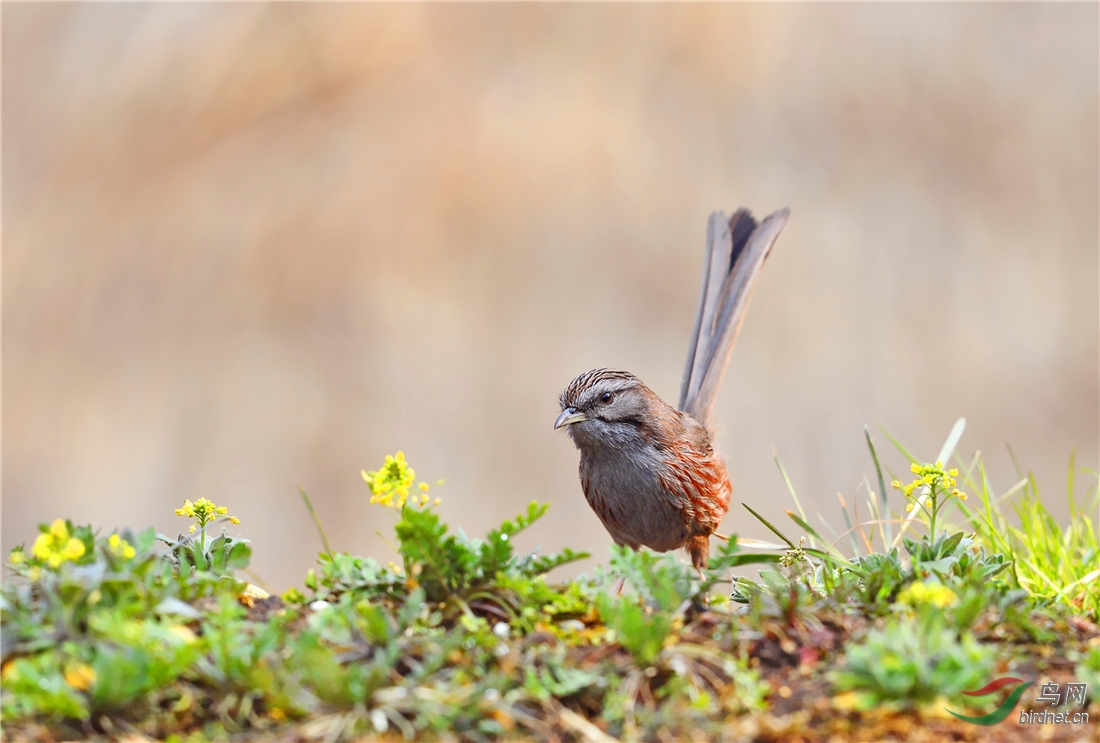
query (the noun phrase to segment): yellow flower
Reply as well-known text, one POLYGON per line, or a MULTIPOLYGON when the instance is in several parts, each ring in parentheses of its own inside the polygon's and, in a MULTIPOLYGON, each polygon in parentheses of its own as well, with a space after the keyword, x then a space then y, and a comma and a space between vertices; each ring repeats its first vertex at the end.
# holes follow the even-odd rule
MULTIPOLYGON (((938 461, 934 464, 923 464, 915 463, 911 464, 911 470, 917 477, 911 482, 900 487, 906 497, 914 497, 914 491, 919 488, 925 488, 924 492, 930 499, 931 509, 933 514, 939 510, 939 500, 940 496, 953 495, 964 501, 967 496, 956 487, 957 483, 955 477, 958 473, 957 469, 944 470, 942 462, 938 461)), ((911 512, 912 508, 906 509, 911 512)))
POLYGON ((96 681, 97 675, 95 671, 88 665, 78 663, 69 667, 64 674, 64 679, 70 686, 79 691, 85 691, 96 681))
POLYGON ((48 531, 39 534, 32 548, 32 553, 34 557, 45 562, 51 569, 58 569, 63 562, 79 560, 85 553, 86 549, 83 541, 71 535, 65 520, 57 519, 51 525, 48 531))
MULTIPOLYGON (((415 480, 415 470, 408 466, 403 452, 399 451, 396 455, 387 455, 383 466, 377 471, 368 472, 364 470, 361 473, 372 493, 371 502, 398 509, 403 508, 409 496, 409 489, 415 480)), ((425 490, 425 484, 421 484, 421 490, 425 490)))
POLYGON ((941 583, 934 583, 914 582, 898 595, 898 602, 916 606, 924 604, 930 605, 943 609, 957 601, 957 595, 949 588, 941 583))
POLYGON ((25 556, 22 548, 16 548, 11 551, 9 555, 9 562, 14 565, 22 565, 25 561, 25 556))
MULTIPOLYGON (((201 528, 212 522, 219 516, 228 516, 228 509, 224 506, 218 506, 205 497, 197 500, 193 503, 189 500, 185 500, 183 507, 175 509, 175 513, 180 516, 196 519, 197 523, 191 527, 190 533, 194 533, 197 528, 201 528)), ((240 524, 239 520, 234 517, 228 517, 233 524, 240 524)))
POLYGON ((895 479, 891 482, 891 486, 895 489, 901 489, 902 485, 900 481, 895 479))
POLYGON ((42 533, 36 539, 32 549, 32 554, 39 559, 47 559, 51 553, 51 546, 54 540, 52 534, 42 533))
POLYGON ((108 547, 112 554, 119 556, 127 560, 132 559, 136 553, 135 548, 116 533, 108 537, 108 547))
POLYGON ((62 553, 65 559, 75 561, 84 555, 85 551, 84 542, 72 536, 68 541, 62 553))

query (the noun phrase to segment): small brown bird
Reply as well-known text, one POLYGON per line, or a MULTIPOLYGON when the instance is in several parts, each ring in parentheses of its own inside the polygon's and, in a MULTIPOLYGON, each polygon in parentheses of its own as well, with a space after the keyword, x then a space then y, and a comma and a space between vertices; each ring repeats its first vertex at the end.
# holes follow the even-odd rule
POLYGON ((584 496, 617 544, 637 549, 642 545, 659 552, 685 547, 696 569, 705 568, 709 554, 709 540, 728 511, 731 487, 724 462, 713 446, 713 403, 762 266, 790 214, 788 209, 779 210, 758 223, 746 209, 740 209, 729 218, 717 211, 709 218, 702 292, 683 378, 678 410, 668 405, 631 373, 609 369, 594 369, 574 379, 560 395, 561 412, 555 422, 555 429, 565 427, 581 454, 579 469, 584 496))

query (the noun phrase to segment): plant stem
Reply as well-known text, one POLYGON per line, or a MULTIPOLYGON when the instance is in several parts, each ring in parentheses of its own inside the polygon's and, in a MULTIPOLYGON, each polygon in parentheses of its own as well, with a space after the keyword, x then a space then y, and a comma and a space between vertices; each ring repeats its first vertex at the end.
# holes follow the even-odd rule
POLYGON ((936 523, 937 499, 937 491, 935 485, 931 485, 930 488, 930 498, 931 502, 930 517, 930 538, 934 543, 936 532, 935 527, 936 523))

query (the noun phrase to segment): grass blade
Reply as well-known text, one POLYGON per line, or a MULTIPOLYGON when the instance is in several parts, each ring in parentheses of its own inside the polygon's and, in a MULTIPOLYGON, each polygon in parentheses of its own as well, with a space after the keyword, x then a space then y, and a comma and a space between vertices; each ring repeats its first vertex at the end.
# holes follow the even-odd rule
MULTIPOLYGON (((871 519, 879 523, 879 535, 881 543, 884 547, 888 542, 884 528, 884 522, 882 510, 885 506, 885 501, 881 506, 874 496, 874 491, 865 476, 864 483, 868 491, 869 495, 867 502, 871 519)), ((871 530, 871 541, 873 545, 875 531, 873 527, 871 530)))
POLYGON ((846 566, 852 566, 851 562, 845 558, 838 552, 835 554, 818 549, 812 548, 802 548, 805 553, 812 555, 820 559, 834 562, 846 566))
POLYGON ((854 534, 851 520, 847 512, 846 503, 842 495, 838 491, 837 495, 840 502, 842 513, 847 531, 845 533, 849 534, 853 551, 853 556, 857 556, 860 554, 858 544, 854 534))
POLYGON ((1075 501, 1075 471, 1076 449, 1072 448, 1070 454, 1067 481, 1067 487, 1071 521, 1076 520, 1077 512, 1075 501))
POLYGON ((872 545, 863 530, 862 521, 858 514, 858 497, 853 497, 853 517, 856 523, 858 533, 864 544, 866 550, 866 554, 871 554, 873 551, 872 545))
MULTIPOLYGON (((881 466, 877 456, 869 430, 869 426, 864 426, 866 442, 874 464, 879 488, 880 515, 886 515, 888 507, 886 489, 884 478, 881 466)), ((892 539, 892 526, 889 524, 884 524, 885 536, 883 540, 883 544, 888 544, 892 539)))
POLYGON ((835 539, 838 537, 837 532, 831 526, 818 509, 815 506, 815 513, 819 519, 825 527, 835 539))
POLYGON ((789 510, 785 510, 785 512, 792 521, 793 521, 811 536, 823 542, 825 541, 806 521, 805 519, 789 510))
POLYGON ((775 527, 758 513, 746 504, 742 502, 743 506, 771 531, 792 549, 796 548, 795 547, 794 543, 783 534, 775 527))
POLYGON ((737 545, 747 547, 754 549, 777 550, 785 550, 789 549, 789 545, 785 545, 749 538, 738 537, 737 541, 737 545))
MULTIPOLYGON (((847 562, 840 552, 819 535, 803 518, 789 510, 785 510, 788 517, 813 537, 820 541, 827 550, 835 556, 847 562)), ((808 552, 810 549, 803 549, 808 552)), ((820 550, 815 550, 815 552, 820 552, 820 550)))
POLYGON ((797 496, 796 492, 790 479, 782 464, 777 452, 773 449, 773 456, 795 504, 797 509, 803 520, 806 518, 804 510, 797 496))
POLYGON ((880 426, 880 428, 895 447, 912 463, 919 463, 919 460, 914 456, 884 427, 880 426))
POLYGON ((320 521, 305 490, 300 483, 296 483, 299 493, 305 504, 311 516, 319 535, 327 555, 332 556, 332 551, 320 521))
POLYGON ((943 463, 948 463, 966 427, 966 418, 960 417, 953 426, 944 443, 936 460, 943 463))
POLYGON ((1016 471, 1017 477, 1024 480, 1026 477, 1021 467, 1020 466, 1013 449, 1010 444, 1006 444, 1006 449, 1007 449, 1011 460, 1016 471))

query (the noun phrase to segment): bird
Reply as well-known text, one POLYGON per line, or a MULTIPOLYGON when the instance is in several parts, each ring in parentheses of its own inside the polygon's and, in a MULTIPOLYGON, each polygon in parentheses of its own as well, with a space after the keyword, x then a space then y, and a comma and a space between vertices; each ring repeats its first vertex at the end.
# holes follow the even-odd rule
POLYGON ((789 208, 780 209, 759 222, 743 207, 729 216, 718 210, 708 220, 702 287, 677 407, 670 406, 633 374, 618 369, 600 368, 583 373, 569 383, 559 397, 561 411, 554 423, 555 430, 564 428, 580 453, 579 476, 584 496, 616 544, 662 552, 684 548, 700 576, 708 564, 710 536, 729 539, 716 531, 728 511, 732 488, 724 460, 714 447, 714 402, 763 265, 789 217, 789 208))

